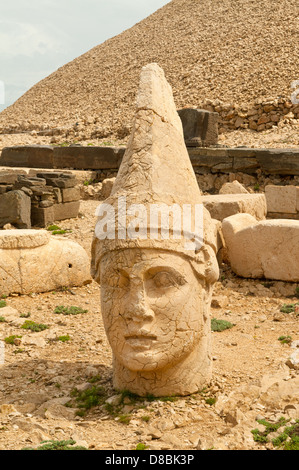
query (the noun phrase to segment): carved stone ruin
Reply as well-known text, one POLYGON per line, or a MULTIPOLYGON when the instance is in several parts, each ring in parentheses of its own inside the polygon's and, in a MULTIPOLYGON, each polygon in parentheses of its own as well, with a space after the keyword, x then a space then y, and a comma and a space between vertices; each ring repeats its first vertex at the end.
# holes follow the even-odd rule
POLYGON ((78 187, 76 178, 71 174, 59 172, 45 172, 37 173, 37 177, 30 177, 23 175, 7 172, 0 173, 0 228, 9 223, 19 229, 29 229, 33 226, 42 227, 46 227, 54 222, 77 217, 79 212, 80 204, 80 191, 78 187))
POLYGON ((59 237, 53 237, 47 230, 19 230, 4 230, 0 231, 0 291, 2 295, 38 293, 52 291, 61 287, 66 287, 81 286, 91 282, 89 257, 86 252, 78 243, 59 237))
POLYGON ((220 274, 216 257, 216 225, 203 207, 203 242, 189 245, 191 238, 175 238, 173 231, 167 239, 162 237, 161 227, 153 226, 148 217, 153 204, 176 205, 180 210, 184 205, 201 206, 201 195, 184 141, 182 124, 176 110, 170 85, 166 81, 163 70, 156 64, 150 64, 142 69, 132 134, 110 196, 105 202, 105 208, 115 214, 115 237, 108 235, 99 239, 97 228, 105 218, 99 218, 92 247, 92 275, 101 286, 101 306, 105 328, 113 353, 114 387, 121 390, 126 389, 141 396, 188 395, 201 389, 211 380, 211 329, 210 308, 212 287, 220 274), (128 210, 125 214, 119 208, 119 202, 125 200, 128 210), (157 236, 152 239, 149 235, 152 230, 157 236))

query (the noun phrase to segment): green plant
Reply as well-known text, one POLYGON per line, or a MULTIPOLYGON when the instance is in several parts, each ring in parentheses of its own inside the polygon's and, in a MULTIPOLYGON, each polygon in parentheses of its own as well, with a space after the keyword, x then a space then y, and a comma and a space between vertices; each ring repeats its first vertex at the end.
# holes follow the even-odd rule
POLYGON ((7 305, 5 300, 0 300, 0 308, 3 308, 7 306, 5 305, 7 305))
POLYGON ((18 349, 14 351, 14 354, 20 354, 26 351, 23 349, 18 349))
POLYGON ((106 397, 106 393, 103 387, 99 386, 94 386, 82 391, 78 391, 76 388, 71 392, 71 396, 75 398, 77 406, 79 409, 79 416, 84 415, 86 411, 94 407, 104 404, 106 397))
POLYGON ((294 313, 295 311, 296 306, 299 306, 299 303, 293 303, 291 304, 283 304, 280 310, 282 313, 291 314, 289 313, 294 313))
POLYGON ((296 287, 295 292, 295 297, 299 298, 299 287, 296 287))
POLYGON ((122 423, 123 424, 129 424, 131 420, 131 415, 127 414, 123 414, 123 415, 118 416, 118 422, 122 423))
POLYGON ((26 330, 30 330, 33 332, 39 332, 44 331, 44 330, 49 328, 49 326, 44 324, 39 324, 33 321, 27 320, 21 327, 21 328, 26 330))
POLYGON ((52 235, 63 235, 67 233, 72 233, 72 231, 68 229, 62 229, 60 230, 52 231, 52 235))
POLYGON ((150 416, 144 415, 146 416, 143 416, 141 417, 142 421, 147 422, 151 421, 150 420, 150 416))
POLYGON ((69 307, 61 306, 57 306, 54 311, 54 314, 72 315, 76 315, 86 313, 89 311, 87 310, 85 310, 80 307, 73 306, 69 307))
POLYGON ((88 382, 91 383, 95 383, 100 381, 101 380, 101 376, 99 375, 95 376, 94 376, 88 379, 88 382))
POLYGON ((60 441, 51 440, 47 441, 42 441, 40 447, 39 445, 36 449, 32 448, 24 448, 20 450, 35 450, 50 451, 54 451, 75 450, 88 450, 88 449, 82 446, 75 446, 76 442, 77 441, 71 440, 64 440, 60 441))
POLYGON ((287 427, 284 430, 278 437, 272 440, 273 446, 276 447, 280 448, 283 450, 299 450, 299 420, 297 420, 295 425, 287 427))
POLYGON ((217 400, 216 398, 207 398, 205 401, 205 403, 211 406, 215 404, 217 400))
POLYGON ((137 444, 135 451, 136 450, 145 450, 149 448, 149 447, 142 443, 141 443, 137 444))
POLYGON ((14 351, 14 354, 20 354, 26 351, 23 349, 18 349, 14 351))
POLYGON ((63 336, 59 336, 57 339, 57 341, 64 342, 62 343, 70 341, 70 339, 71 339, 69 335, 65 335, 63 336))
POLYGON ((51 225, 47 227, 47 230, 50 231, 61 230, 61 228, 59 226, 55 225, 51 225))
POLYGON ((176 396, 171 396, 157 397, 153 395, 149 394, 146 395, 146 400, 150 402, 158 401, 167 402, 174 402, 178 400, 178 397, 176 396))
POLYGON ((260 185, 261 184, 257 183, 253 186, 255 187, 253 188, 255 192, 258 192, 260 189, 260 185))
POLYGON ((4 317, 0 316, 0 323, 2 323, 6 322, 6 319, 4 317))
POLYGON ((51 231, 52 235, 62 235, 67 233, 71 233, 72 231, 69 229, 61 229, 59 226, 55 225, 51 225, 47 227, 48 232, 49 231, 51 231))
POLYGON ((290 336, 281 336, 277 339, 283 344, 290 344, 292 341, 292 337, 290 336))
POLYGON ((282 417, 275 423, 271 423, 265 420, 257 420, 257 422, 265 427, 265 431, 261 431, 258 429, 254 429, 250 432, 254 435, 253 436, 255 442, 263 443, 265 444, 269 442, 268 435, 271 433, 278 431, 281 427, 286 425, 287 421, 286 419, 282 417))
POLYGON ((221 332, 227 329, 230 329, 235 326, 235 325, 225 320, 221 320, 213 318, 211 321, 211 328, 213 332, 221 332))
POLYGON ((27 314, 22 314, 21 313, 20 318, 28 318, 32 315, 31 314, 29 311, 27 314))
POLYGON ((10 336, 5 338, 4 340, 6 344, 14 345, 15 344, 15 340, 18 339, 22 338, 22 336, 16 335, 12 335, 10 336))

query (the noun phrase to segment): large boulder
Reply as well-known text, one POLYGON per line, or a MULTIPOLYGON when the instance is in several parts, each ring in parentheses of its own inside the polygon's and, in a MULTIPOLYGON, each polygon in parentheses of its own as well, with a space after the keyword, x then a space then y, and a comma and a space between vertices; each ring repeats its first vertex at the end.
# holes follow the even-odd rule
POLYGON ((255 218, 248 214, 237 214, 223 220, 222 227, 223 234, 227 251, 227 255, 233 271, 238 275, 247 278, 264 278, 285 281, 299 282, 299 251, 298 247, 299 233, 299 221, 282 219, 274 220, 267 220, 258 222, 255 218))
POLYGON ((91 282, 89 257, 83 248, 77 243, 58 237, 54 237, 44 230, 9 230, 5 231, 0 231, 0 291, 2 295, 9 295, 13 293, 22 294, 37 293, 50 291, 62 287, 81 286, 91 282))

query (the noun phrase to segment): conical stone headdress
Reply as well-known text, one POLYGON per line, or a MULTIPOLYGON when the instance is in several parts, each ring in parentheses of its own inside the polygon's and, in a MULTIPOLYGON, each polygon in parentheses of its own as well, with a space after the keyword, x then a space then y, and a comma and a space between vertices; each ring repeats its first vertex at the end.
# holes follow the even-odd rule
POLYGON ((100 283, 100 259, 110 251, 131 248, 152 248, 176 252, 189 258, 201 276, 212 282, 216 280, 219 274, 218 264, 216 258, 216 227, 207 211, 202 206, 201 194, 184 141, 182 124, 176 109, 171 88, 166 80, 163 70, 156 64, 150 64, 142 68, 137 101, 137 106, 132 133, 111 194, 100 208, 109 207, 113 208, 115 236, 98 237, 96 232, 92 247, 92 275, 100 283), (163 223, 161 218, 153 220, 151 216, 153 207, 161 206, 179 209, 190 209, 191 218, 188 229, 179 238, 176 228, 179 224, 183 228, 183 221, 175 222, 175 216, 171 211, 170 235, 167 239, 162 233, 163 223), (123 214, 128 208, 138 210, 143 213, 139 226, 139 236, 129 238, 127 229, 131 227, 130 213, 123 214), (200 213, 199 207, 201 207, 202 220, 200 234, 194 217, 200 213))

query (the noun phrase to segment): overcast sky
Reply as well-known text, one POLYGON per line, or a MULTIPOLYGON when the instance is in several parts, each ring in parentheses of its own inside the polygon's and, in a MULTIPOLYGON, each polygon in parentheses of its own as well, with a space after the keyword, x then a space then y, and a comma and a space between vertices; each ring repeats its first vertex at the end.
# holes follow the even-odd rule
POLYGON ((129 28, 169 2, 171 0, 8 0, 1 0, 0 31, 0 111, 11 104, 36 83, 50 74, 66 63, 72 60, 97 45, 129 28), (5 99, 3 99, 3 84, 5 88, 5 99))

